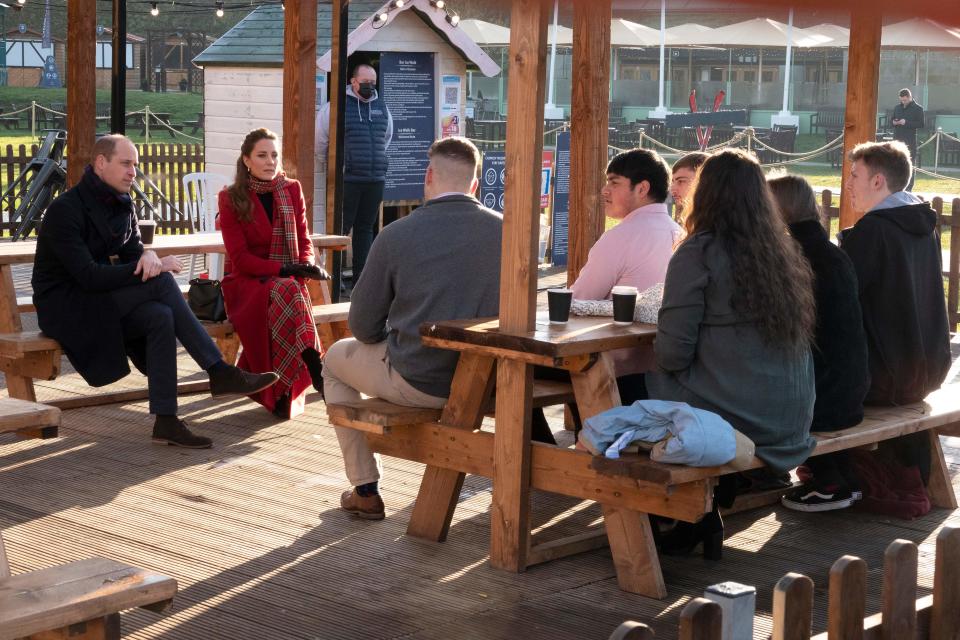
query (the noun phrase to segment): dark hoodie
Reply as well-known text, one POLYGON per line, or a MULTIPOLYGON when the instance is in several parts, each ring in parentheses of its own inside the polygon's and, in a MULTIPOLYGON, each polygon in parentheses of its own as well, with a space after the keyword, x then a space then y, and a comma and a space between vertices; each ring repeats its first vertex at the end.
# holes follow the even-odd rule
POLYGON ((870 386, 867 345, 858 295, 857 277, 851 261, 844 252, 830 242, 828 235, 817 220, 807 220, 789 225, 791 234, 800 245, 814 273, 814 289, 817 313, 817 321, 813 353, 816 387, 816 399, 811 431, 832 431, 856 425, 863 419, 863 400, 870 386))
POLYGON ((943 290, 941 250, 936 225, 937 215, 926 202, 870 211, 843 235, 842 248, 852 260, 858 278, 860 303, 868 342, 871 385, 865 404, 896 405, 920 401, 930 392, 938 388, 946 377, 951 361, 947 316, 943 290))

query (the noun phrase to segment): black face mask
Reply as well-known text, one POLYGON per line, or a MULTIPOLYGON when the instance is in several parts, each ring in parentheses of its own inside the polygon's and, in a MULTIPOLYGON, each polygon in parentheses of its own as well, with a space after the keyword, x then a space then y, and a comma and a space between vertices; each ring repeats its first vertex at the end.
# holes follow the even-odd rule
POLYGON ((369 99, 373 96, 375 83, 365 82, 359 84, 358 95, 364 99, 369 99))

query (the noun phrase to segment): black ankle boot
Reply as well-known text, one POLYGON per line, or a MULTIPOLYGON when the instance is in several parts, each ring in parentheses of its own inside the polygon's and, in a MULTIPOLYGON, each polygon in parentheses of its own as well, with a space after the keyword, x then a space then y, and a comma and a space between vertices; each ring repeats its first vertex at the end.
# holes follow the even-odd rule
POLYGON ((187 428, 184 422, 175 416, 165 415, 157 415, 153 430, 152 439, 155 444, 178 446, 186 448, 210 448, 213 442, 210 438, 195 435, 187 428))
POLYGON ((679 522, 671 531, 660 536, 659 550, 666 555, 689 555, 699 544, 703 543, 703 555, 706 560, 721 560, 723 540, 723 524, 718 509, 713 510, 696 523, 679 522))
POLYGON ((322 375, 323 365, 321 357, 318 351, 312 348, 308 348, 303 351, 301 356, 309 372, 313 386, 323 397, 323 382, 322 375))
POLYGON ((207 371, 210 378, 210 392, 213 397, 252 395, 276 383, 279 379, 276 373, 270 372, 256 374, 248 372, 231 365, 220 367, 212 368, 207 371))

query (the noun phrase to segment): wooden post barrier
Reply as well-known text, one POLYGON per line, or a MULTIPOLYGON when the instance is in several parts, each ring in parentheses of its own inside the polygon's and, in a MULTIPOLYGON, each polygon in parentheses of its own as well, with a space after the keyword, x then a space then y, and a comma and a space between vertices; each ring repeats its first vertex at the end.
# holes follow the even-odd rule
MULTIPOLYGON (((830 570, 827 631, 814 636, 812 640, 956 640, 960 639, 960 574, 956 569, 960 564, 960 527, 946 526, 937 534, 933 593, 917 599, 918 550, 915 543, 905 540, 895 540, 887 548, 884 555, 882 611, 865 618, 867 580, 867 565, 862 559, 847 555, 836 561, 830 570)), ((811 640, 811 633, 814 583, 809 577, 789 572, 775 586, 773 596, 773 626, 771 640, 811 640)), ((722 636, 722 610, 719 605, 704 598, 695 598, 681 612, 679 623, 679 640, 720 640, 722 636)), ((631 621, 620 624, 609 640, 645 640, 654 636, 647 625, 631 621)))

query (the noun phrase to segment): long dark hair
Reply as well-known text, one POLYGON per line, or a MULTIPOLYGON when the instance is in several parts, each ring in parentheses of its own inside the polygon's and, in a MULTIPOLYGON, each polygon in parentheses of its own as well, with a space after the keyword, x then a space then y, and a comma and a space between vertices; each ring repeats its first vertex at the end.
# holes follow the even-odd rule
POLYGON ((234 183, 227 188, 230 199, 240 221, 245 222, 251 222, 253 206, 249 196, 249 172, 243 161, 245 157, 249 157, 258 142, 265 139, 278 140, 277 134, 265 128, 258 128, 248 133, 242 143, 240 155, 237 160, 235 178, 234 183))
POLYGON ((731 303, 735 311, 755 318, 761 335, 771 344, 799 350, 807 348, 812 339, 815 323, 815 305, 812 288, 813 277, 809 265, 795 241, 790 236, 770 193, 762 170, 755 158, 743 151, 728 149, 711 156, 702 166, 685 223, 687 233, 713 232, 730 257, 733 287, 731 303))

